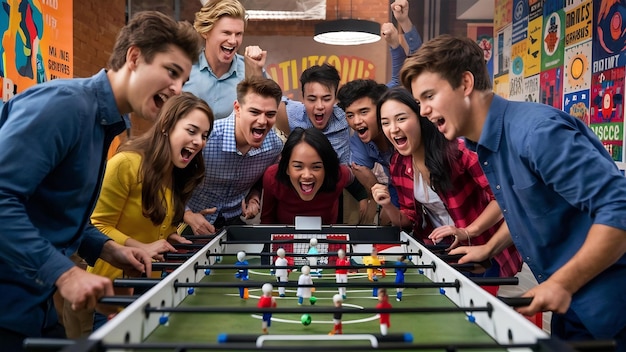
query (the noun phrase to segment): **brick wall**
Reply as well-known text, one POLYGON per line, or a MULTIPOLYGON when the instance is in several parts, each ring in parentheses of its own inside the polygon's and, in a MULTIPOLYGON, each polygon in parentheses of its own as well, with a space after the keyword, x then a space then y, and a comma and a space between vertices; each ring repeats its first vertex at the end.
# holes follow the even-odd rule
POLYGON ((102 0, 73 0, 74 34, 73 42, 74 60, 74 73, 75 77, 88 77, 98 72, 101 68, 105 67, 111 52, 118 31, 125 23, 125 13, 126 1, 122 0, 100 1, 102 0))

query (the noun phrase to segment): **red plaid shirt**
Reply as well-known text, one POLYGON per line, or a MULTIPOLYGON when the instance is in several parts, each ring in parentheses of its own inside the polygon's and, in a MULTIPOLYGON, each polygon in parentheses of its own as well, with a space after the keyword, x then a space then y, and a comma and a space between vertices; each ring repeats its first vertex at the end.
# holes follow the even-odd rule
MULTIPOLYGON (((463 141, 459 139, 459 149, 461 155, 451 172, 452 189, 446 192, 437 191, 456 227, 464 228, 471 224, 483 211, 490 201, 496 200, 480 166, 477 155, 466 148, 463 141)), ((413 222, 413 236, 426 243, 433 243, 427 238, 433 230, 433 226, 427 216, 424 216, 423 205, 414 199, 414 173, 411 156, 403 156, 396 152, 392 157, 390 165, 391 182, 397 190, 401 212, 413 222)), ((494 257, 500 266, 500 277, 506 277, 513 276, 521 270, 522 258, 513 245, 494 257)), ((478 245, 486 243, 494 234, 502 222, 502 220, 478 236, 471 239, 471 244, 478 245)), ((466 240, 461 245, 470 245, 466 240)))

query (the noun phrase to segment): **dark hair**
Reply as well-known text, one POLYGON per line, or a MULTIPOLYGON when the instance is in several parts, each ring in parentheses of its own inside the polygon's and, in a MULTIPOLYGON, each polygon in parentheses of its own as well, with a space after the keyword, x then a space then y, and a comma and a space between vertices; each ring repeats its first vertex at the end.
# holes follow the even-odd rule
POLYGON ((417 114, 421 132, 421 138, 425 151, 425 164, 430 172, 430 183, 433 190, 445 192, 452 188, 451 173, 453 166, 460 155, 458 148, 458 142, 455 140, 451 141, 447 140, 443 134, 439 132, 435 125, 428 120, 420 115, 420 109, 419 105, 408 91, 402 87, 394 87, 382 95, 378 103, 376 111, 379 124, 381 119, 381 106, 386 102, 390 100, 394 100, 409 107, 413 111, 417 114))
POLYGON ((157 11, 143 11, 136 14, 120 31, 118 35, 108 63, 109 68, 115 71, 119 70, 125 63, 128 49, 132 46, 136 46, 141 52, 147 63, 150 64, 156 54, 168 51, 170 44, 179 47, 187 56, 193 62, 197 62, 201 48, 200 37, 189 22, 177 22, 168 16, 157 11))
POLYGON ((316 150, 322 160, 325 173, 325 177, 322 185, 320 189, 321 192, 330 192, 334 191, 340 176, 340 163, 336 152, 326 136, 319 130, 315 128, 304 129, 297 126, 289 135, 283 147, 276 177, 279 182, 291 186, 291 182, 287 173, 288 167, 293 150, 299 143, 306 143, 316 150))
MULTIPOLYGON (((142 160, 139 173, 140 180, 142 184, 142 205, 143 215, 151 220, 157 226, 164 221, 167 211, 165 204, 162 180, 166 178, 165 171, 169 170, 169 166, 172 162, 172 158, 168 136, 179 120, 185 117, 194 110, 198 109, 206 114, 210 123, 210 132, 213 126, 214 116, 212 111, 205 101, 188 92, 183 92, 182 94, 169 98, 164 105, 159 114, 157 121, 150 130, 120 146, 119 151, 132 151, 142 155, 142 160)), ((184 169, 174 167, 172 176, 172 191, 174 210, 172 221, 173 226, 183 221, 184 208, 193 191, 204 179, 205 166, 201 150, 194 157, 184 169)))
POLYGON ((474 88, 477 90, 492 90, 492 85, 485 61, 484 52, 475 41, 467 37, 455 37, 447 34, 443 34, 430 40, 425 43, 413 54, 406 59, 400 72, 400 79, 403 86, 411 91, 411 84, 414 79, 424 71, 436 73, 446 80, 454 88, 460 87, 463 72, 468 71, 474 75, 474 88))
POLYGON ((347 83, 340 88, 337 93, 338 105, 340 108, 344 110, 354 103, 355 101, 365 97, 370 98, 373 103, 376 104, 383 93, 389 90, 387 86, 370 79, 356 79, 347 83))
POLYGON ((275 99, 278 106, 282 98, 282 90, 278 84, 274 80, 259 76, 252 76, 241 81, 237 86, 237 99, 241 105, 245 103, 245 96, 249 93, 255 93, 265 98, 269 97, 275 99))
POLYGON ((316 82, 321 84, 336 94, 339 83, 341 78, 336 68, 326 63, 325 64, 312 66, 303 71, 300 77, 300 81, 301 85, 302 93, 304 96, 304 87, 306 83, 316 82))

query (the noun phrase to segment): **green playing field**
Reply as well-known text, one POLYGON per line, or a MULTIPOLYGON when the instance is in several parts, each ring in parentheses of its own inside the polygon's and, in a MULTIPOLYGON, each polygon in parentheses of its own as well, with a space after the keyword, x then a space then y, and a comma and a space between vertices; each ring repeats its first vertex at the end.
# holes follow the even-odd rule
MULTIPOLYGON (((237 334, 261 334, 261 316, 256 314, 192 313, 170 313, 168 325, 158 327, 144 342, 168 342, 209 343, 217 342, 217 336, 224 333, 237 334)), ((411 333, 416 344, 444 343, 448 344, 465 343, 493 342, 493 340, 476 325, 468 321, 467 316, 461 312, 455 313, 392 313, 389 333, 411 333)), ((302 306, 297 306, 296 287, 287 289, 287 294, 285 298, 276 297, 278 307, 299 307, 303 313, 310 313, 313 321, 309 326, 302 325, 300 321, 301 314, 273 314, 269 334, 293 335, 326 334, 333 329, 332 314, 326 313, 315 314, 316 307, 333 307, 332 296, 338 292, 334 288, 319 288, 312 294, 318 299, 313 307, 306 300, 302 306)), ((187 297, 180 306, 189 307, 211 306, 220 307, 256 307, 261 288, 249 290, 250 297, 246 300, 241 299, 237 288, 196 288, 194 295, 187 297)), ((389 300, 393 307, 455 307, 453 303, 436 289, 430 288, 405 288, 401 302, 395 301, 396 289, 388 289, 389 300)), ((361 314, 343 313, 343 334, 380 334, 378 317, 374 314, 361 314)), ((344 302, 345 306, 353 307, 374 308, 378 300, 372 294, 372 289, 366 288, 348 289, 347 298, 344 302)), ((203 282, 236 282, 235 270, 213 270, 211 274, 203 279, 203 282)), ((262 281, 274 283, 276 279, 266 270, 251 270, 249 271, 250 281, 262 281)), ((418 273, 415 268, 406 272, 406 282, 429 282, 429 279, 418 273)), ((314 282, 335 282, 334 270, 324 270, 322 278, 312 276, 314 282)), ((348 282, 367 282, 367 277, 364 272, 349 274, 348 282)), ((388 275, 381 282, 394 282, 393 269, 388 269, 388 275)), ((289 281, 297 282, 300 271, 290 273, 289 281)), ((259 264, 258 258, 248 258, 250 264, 259 264)), ((276 286, 273 295, 277 296, 276 286)), ((503 349, 494 349, 490 351, 500 351, 503 349)))

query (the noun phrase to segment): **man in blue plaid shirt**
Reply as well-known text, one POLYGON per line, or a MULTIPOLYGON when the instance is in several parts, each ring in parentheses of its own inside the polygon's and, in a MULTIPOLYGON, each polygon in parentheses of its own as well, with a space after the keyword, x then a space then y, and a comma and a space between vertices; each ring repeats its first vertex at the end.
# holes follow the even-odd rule
POLYGON ((192 232, 197 235, 214 233, 221 228, 228 225, 244 224, 242 217, 246 219, 254 218, 260 212, 260 197, 262 185, 262 176, 266 168, 276 162, 283 146, 282 141, 272 129, 282 95, 282 91, 278 84, 271 79, 255 76, 241 81, 237 87, 237 100, 234 104, 234 111, 229 117, 216 121, 212 132, 203 151, 206 169, 204 182, 196 189, 187 205, 184 220, 188 227, 182 232, 188 234, 192 232))

